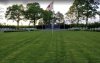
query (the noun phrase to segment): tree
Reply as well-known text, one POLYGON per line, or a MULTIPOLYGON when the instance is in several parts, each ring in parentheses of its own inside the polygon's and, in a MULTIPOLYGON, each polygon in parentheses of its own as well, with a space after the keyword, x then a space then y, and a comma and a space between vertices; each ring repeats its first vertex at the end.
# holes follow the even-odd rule
POLYGON ((60 24, 63 19, 64 21, 64 17, 62 13, 58 12, 56 13, 56 17, 58 20, 60 24))
POLYGON ((36 20, 40 19, 41 17, 42 9, 40 7, 39 3, 35 2, 36 3, 28 3, 26 7, 25 13, 23 14, 25 14, 25 18, 32 21, 29 21, 33 23, 34 21, 34 28, 35 26, 36 20))
POLYGON ((64 16, 62 13, 58 12, 57 12, 55 16, 56 20, 55 20, 58 25, 59 23, 59 29, 62 24, 65 30, 65 27, 64 16))
POLYGON ((98 6, 97 5, 94 1, 95 0, 85 0, 85 1, 82 7, 83 11, 83 16, 87 17, 86 18, 86 28, 88 25, 88 18, 92 17, 96 17, 94 16, 96 15, 98 6))
POLYGON ((97 13, 99 16, 99 23, 100 21, 100 11, 97 12, 97 13))
POLYGON ((76 19, 77 19, 77 24, 79 23, 79 19, 80 19, 80 17, 85 17, 86 18, 86 27, 88 25, 88 18, 90 18, 90 17, 94 17, 96 13, 98 7, 98 3, 95 0, 74 0, 74 2, 73 5, 70 7, 69 13, 74 14, 76 16, 76 19), (74 13, 76 13, 74 14, 74 13), (76 15, 75 14, 76 14, 76 15))
POLYGON ((70 11, 66 13, 66 17, 70 23, 70 24, 74 24, 76 21, 76 17, 73 12, 70 12, 70 11))
POLYGON ((81 5, 83 4, 83 0, 74 0, 74 1, 73 5, 72 5, 67 13, 65 13, 69 16, 73 16, 71 17, 75 19, 70 21, 74 22, 73 21, 75 22, 76 20, 77 26, 78 26, 80 19, 82 16, 82 12, 81 5))
POLYGON ((23 9, 23 5, 11 5, 13 6, 9 6, 7 9, 5 17, 8 19, 15 20, 17 23, 17 29, 19 29, 19 24, 20 20, 22 20, 24 8, 23 9))
POLYGON ((44 10, 42 14, 43 20, 44 20, 44 24, 50 24, 51 19, 52 21, 53 16, 53 12, 51 11, 44 10))

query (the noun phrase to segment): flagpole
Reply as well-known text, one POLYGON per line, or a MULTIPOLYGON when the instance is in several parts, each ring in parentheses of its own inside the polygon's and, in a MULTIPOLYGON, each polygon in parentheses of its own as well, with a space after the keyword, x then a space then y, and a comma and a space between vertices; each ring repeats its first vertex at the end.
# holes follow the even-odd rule
POLYGON ((51 25, 51 32, 53 36, 53 32, 54 24, 53 26, 54 16, 54 8, 53 10, 54 4, 54 0, 52 0, 52 2, 48 5, 46 10, 48 11, 52 11, 53 15, 52 14, 52 18, 50 22, 52 23, 50 23, 51 25))
POLYGON ((52 36, 53 34, 53 30, 54 26, 53 25, 54 17, 53 15, 52 24, 52 36))
POLYGON ((54 26, 54 16, 55 18, 54 11, 54 0, 52 1, 53 3, 53 7, 52 11, 53 13, 52 25, 52 36, 53 34, 54 28, 53 30, 54 26))

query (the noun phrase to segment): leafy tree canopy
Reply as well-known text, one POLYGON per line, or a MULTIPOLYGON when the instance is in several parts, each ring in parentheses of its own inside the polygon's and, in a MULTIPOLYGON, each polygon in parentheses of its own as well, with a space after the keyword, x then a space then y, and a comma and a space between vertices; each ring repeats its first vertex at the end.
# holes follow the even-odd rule
POLYGON ((15 20, 17 23, 18 28, 19 28, 19 24, 20 20, 22 20, 24 8, 23 9, 23 5, 11 5, 13 6, 9 6, 7 9, 5 17, 8 19, 15 20))

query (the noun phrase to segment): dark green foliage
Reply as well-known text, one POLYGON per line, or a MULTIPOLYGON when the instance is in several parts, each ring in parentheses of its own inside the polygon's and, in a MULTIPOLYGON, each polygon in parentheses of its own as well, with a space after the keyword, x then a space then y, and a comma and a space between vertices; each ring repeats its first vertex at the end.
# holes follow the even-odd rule
POLYGON ((41 14, 43 10, 41 9, 39 3, 35 2, 36 3, 28 3, 26 7, 25 13, 23 14, 25 14, 25 18, 29 20, 31 20, 32 24, 34 21, 34 27, 36 23, 36 19, 37 20, 41 18, 41 14))
POLYGON ((44 22, 45 26, 47 24, 50 24, 50 22, 53 18, 53 12, 51 11, 44 10, 42 13, 42 15, 44 22))
POLYGON ((13 20, 17 22, 17 29, 19 29, 19 23, 21 19, 22 21, 23 12, 24 10, 23 5, 11 5, 13 6, 9 6, 7 9, 5 16, 7 19, 13 20))
POLYGON ((72 6, 70 8, 67 14, 70 14, 76 16, 77 21, 77 25, 78 24, 80 20, 79 20, 81 17, 86 18, 86 28, 88 25, 88 18, 95 17, 95 15, 96 15, 99 3, 98 1, 92 0, 74 0, 74 2, 72 6))
POLYGON ((92 23, 88 25, 88 28, 99 28, 100 27, 100 23, 96 22, 94 23, 92 23))

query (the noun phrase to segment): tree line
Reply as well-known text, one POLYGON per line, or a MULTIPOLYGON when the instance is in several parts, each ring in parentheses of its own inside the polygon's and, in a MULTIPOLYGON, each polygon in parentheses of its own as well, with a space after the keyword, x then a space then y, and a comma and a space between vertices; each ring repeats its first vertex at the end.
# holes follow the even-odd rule
MULTIPOLYGON (((30 21, 30 23, 34 23, 34 27, 36 26, 35 24, 38 19, 43 18, 43 23, 44 25, 49 24, 50 24, 51 20, 54 19, 54 21, 58 20, 60 22, 60 19, 64 19, 64 17, 59 11, 58 14, 59 17, 53 17, 53 13, 52 11, 42 10, 44 9, 40 8, 40 4, 36 2, 33 3, 29 3, 25 6, 21 5, 23 4, 17 5, 19 4, 13 5, 8 7, 6 13, 5 17, 8 19, 12 20, 17 22, 17 29, 19 29, 19 22, 22 20, 26 21, 30 21)), ((69 9, 70 10, 66 13, 66 17, 68 20, 69 18, 70 24, 71 22, 70 27, 73 27, 73 25, 77 27, 83 26, 86 27, 90 26, 89 22, 88 21, 89 18, 95 17, 95 15, 99 15, 100 17, 100 12, 96 10, 100 7, 98 6, 99 4, 100 3, 94 0, 74 0, 73 4, 72 5, 69 9), (78 23, 82 20, 85 19, 86 23, 84 26, 84 24, 80 24, 78 23)), ((61 24, 65 25, 64 21, 63 23, 58 23, 61 25, 63 25, 61 24)), ((95 22, 94 24, 90 24, 94 26, 95 22)), ((67 27, 67 24, 66 25, 67 27)), ((69 25, 68 26, 69 28, 69 25)))
POLYGON ((49 22, 52 18, 53 12, 52 11, 42 10, 44 9, 40 8, 40 4, 36 2, 32 3, 28 3, 25 8, 22 4, 20 5, 16 4, 16 5, 9 6, 7 9, 5 17, 8 19, 12 20, 17 22, 17 29, 19 29, 19 22, 22 20, 26 20, 24 21, 28 20, 31 22, 29 23, 34 23, 34 28, 35 26, 36 20, 41 19, 39 18, 43 18, 44 23, 46 24, 50 23, 49 22))
POLYGON ((67 18, 69 19, 72 24, 75 23, 76 23, 78 27, 80 21, 85 20, 86 22, 86 28, 89 24, 88 19, 90 18, 94 18, 92 17, 97 18, 94 16, 99 15, 100 17, 100 11, 96 10, 100 7, 98 6, 100 3, 100 1, 92 0, 74 0, 74 1, 68 12, 66 14, 67 18))

